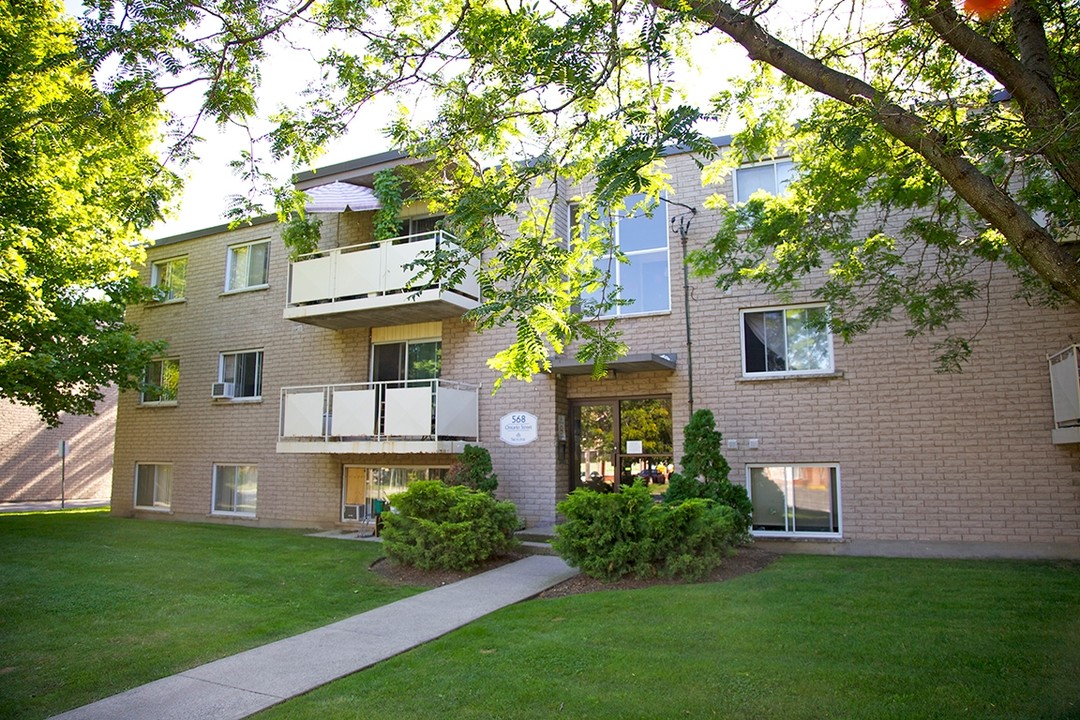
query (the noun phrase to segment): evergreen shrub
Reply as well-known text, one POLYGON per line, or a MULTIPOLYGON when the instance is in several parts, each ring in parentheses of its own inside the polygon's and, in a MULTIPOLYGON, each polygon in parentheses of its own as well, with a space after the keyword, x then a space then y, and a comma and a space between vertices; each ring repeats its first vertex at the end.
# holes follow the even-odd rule
POLYGON ((489 451, 482 447, 467 444, 450 469, 447 475, 446 484, 451 485, 463 485, 472 489, 493 494, 498 486, 498 477, 493 471, 493 465, 489 451))
POLYGON ((488 493, 461 486, 449 486, 437 479, 412 482, 405 491, 393 496, 393 511, 383 515, 383 545, 387 555, 400 563, 423 569, 471 570, 491 558, 509 551, 517 544, 514 532, 518 526, 517 510, 512 503, 497 500, 488 493))
POLYGON ((734 510, 736 524, 744 534, 748 532, 751 522, 753 507, 745 488, 729 481, 730 466, 722 454, 722 434, 715 429, 715 421, 712 411, 701 409, 694 412, 684 431, 684 454, 681 460, 681 472, 671 474, 664 503, 679 504, 692 498, 708 499, 734 510))
POLYGON ((745 536, 734 510, 707 499, 691 499, 681 503, 656 504, 646 486, 634 484, 614 493, 601 493, 584 488, 577 489, 556 507, 566 520, 557 527, 553 547, 563 559, 586 574, 605 581, 613 581, 628 575, 640 577, 663 576, 695 580, 703 577, 720 565, 722 561, 745 536))

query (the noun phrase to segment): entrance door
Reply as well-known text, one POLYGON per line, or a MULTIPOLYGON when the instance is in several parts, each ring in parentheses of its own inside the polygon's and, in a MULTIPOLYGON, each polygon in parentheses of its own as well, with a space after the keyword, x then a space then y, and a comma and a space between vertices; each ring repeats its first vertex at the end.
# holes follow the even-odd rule
POLYGON ((380 435, 386 431, 385 418, 385 408, 388 389, 426 385, 430 386, 433 397, 435 392, 434 381, 440 377, 441 351, 441 340, 425 340, 374 344, 372 348, 371 377, 373 382, 379 383, 376 387, 377 397, 376 426, 380 435))
POLYGON ((613 489, 616 482, 616 467, 614 421, 615 423, 615 402, 593 402, 574 406, 572 414, 573 439, 575 451, 575 461, 570 465, 575 476, 572 480, 571 487, 582 486, 597 490, 613 489))
POLYGON ((666 491, 668 477, 673 470, 671 405, 670 399, 654 397, 576 401, 571 406, 572 445, 574 457, 571 463, 571 487, 586 487, 602 491, 616 490, 620 485, 641 482, 653 487, 654 494, 666 491))

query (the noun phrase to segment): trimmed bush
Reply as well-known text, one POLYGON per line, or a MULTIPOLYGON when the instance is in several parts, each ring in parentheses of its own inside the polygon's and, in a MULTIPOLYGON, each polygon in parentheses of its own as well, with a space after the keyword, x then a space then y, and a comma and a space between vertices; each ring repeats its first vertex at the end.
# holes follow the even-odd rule
POLYGON ((467 444, 447 473, 446 485, 461 485, 491 494, 498 488, 498 477, 493 471, 493 466, 489 451, 482 447, 467 444))
POLYGON ((586 574, 605 581, 613 581, 628 575, 678 577, 693 580, 700 579, 716 568, 735 546, 746 537, 735 510, 707 499, 691 499, 681 503, 656 504, 646 486, 635 484, 615 493, 601 493, 582 488, 576 490, 556 507, 566 520, 557 527, 553 547, 563 559, 586 574))
POLYGON ((513 533, 518 526, 516 509, 512 503, 497 500, 488 493, 476 491, 464 486, 449 486, 438 480, 412 482, 405 491, 392 497, 393 512, 383 514, 383 543, 386 554, 398 562, 424 569, 471 570, 489 559, 512 549, 517 543, 513 533))

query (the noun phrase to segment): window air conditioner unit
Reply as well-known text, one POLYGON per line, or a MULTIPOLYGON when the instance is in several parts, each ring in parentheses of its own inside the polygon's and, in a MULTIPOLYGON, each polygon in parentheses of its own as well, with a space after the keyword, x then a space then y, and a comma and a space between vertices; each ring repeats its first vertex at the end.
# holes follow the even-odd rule
POLYGON ((212 385, 211 397, 214 399, 229 399, 234 397, 234 384, 230 382, 217 382, 212 385))

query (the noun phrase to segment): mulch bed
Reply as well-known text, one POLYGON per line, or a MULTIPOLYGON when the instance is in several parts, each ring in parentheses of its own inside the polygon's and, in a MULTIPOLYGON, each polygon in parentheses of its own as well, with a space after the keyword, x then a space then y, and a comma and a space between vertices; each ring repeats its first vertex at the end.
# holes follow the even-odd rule
MULTIPOLYGON (((522 558, 524 554, 513 554, 495 558, 473 571, 427 571, 400 565, 392 560, 384 558, 375 561, 369 569, 393 584, 426 587, 437 587, 458 581, 472 575, 487 571, 522 558)), ((638 589, 661 585, 682 584, 686 581, 661 578, 640 579, 632 577, 609 583, 580 574, 541 593, 539 598, 551 598, 604 590, 617 590, 638 589)), ((734 555, 728 558, 711 574, 700 582, 717 582, 762 570, 776 559, 779 555, 751 545, 740 547, 734 555)))

